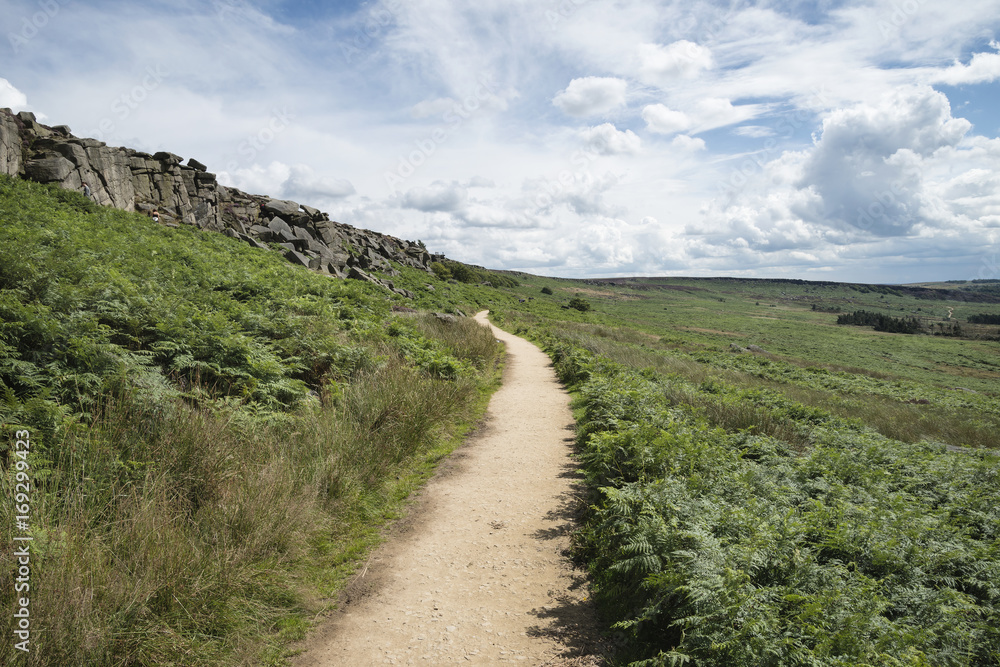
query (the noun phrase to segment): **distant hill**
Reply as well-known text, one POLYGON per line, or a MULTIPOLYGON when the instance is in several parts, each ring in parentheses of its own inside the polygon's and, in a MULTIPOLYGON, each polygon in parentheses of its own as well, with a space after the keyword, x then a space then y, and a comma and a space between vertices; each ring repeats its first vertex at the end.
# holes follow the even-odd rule
POLYGON ((849 283, 832 281, 817 281, 798 279, 711 277, 626 277, 618 278, 584 279, 583 284, 627 286, 634 289, 690 289, 698 283, 716 284, 724 282, 769 287, 787 285, 821 287, 845 286, 862 293, 882 293, 928 300, 947 300, 963 302, 1000 303, 1000 280, 954 281, 900 285, 892 284, 849 283))

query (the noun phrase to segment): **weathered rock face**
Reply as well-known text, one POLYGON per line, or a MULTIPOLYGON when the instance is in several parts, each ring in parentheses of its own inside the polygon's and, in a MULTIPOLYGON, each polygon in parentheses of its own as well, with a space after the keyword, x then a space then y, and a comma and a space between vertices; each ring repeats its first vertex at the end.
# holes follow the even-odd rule
POLYGON ((278 244, 289 261, 337 277, 350 277, 371 281, 406 297, 409 293, 393 287, 391 282, 370 275, 367 271, 394 272, 387 259, 430 272, 430 263, 444 257, 430 254, 419 244, 329 220, 328 214, 296 202, 249 194, 220 185, 203 163, 165 152, 152 155, 122 147, 110 147, 98 140, 74 137, 67 126, 48 127, 40 124, 30 112, 13 113, 8 109, 0 109, 0 173, 81 191, 86 183, 95 202, 128 211, 158 211, 161 221, 172 224, 183 223, 226 234, 261 248, 269 248, 268 243, 278 244))

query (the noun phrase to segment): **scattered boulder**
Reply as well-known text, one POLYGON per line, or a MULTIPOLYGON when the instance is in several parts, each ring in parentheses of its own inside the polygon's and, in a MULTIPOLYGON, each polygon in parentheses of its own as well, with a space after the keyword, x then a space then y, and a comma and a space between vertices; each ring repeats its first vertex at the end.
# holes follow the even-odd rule
POLYGON ((250 232, 259 238, 261 241, 266 242, 270 241, 273 235, 269 227, 258 225, 252 225, 250 228, 250 232))
POLYGON ((262 243, 250 236, 245 234, 241 234, 239 238, 253 247, 264 250, 269 250, 268 246, 262 243))
POLYGON ((347 278, 352 279, 366 281, 371 283, 378 284, 378 281, 373 277, 356 267, 351 267, 347 273, 347 278))
POLYGON ((153 159, 165 164, 173 166, 174 165, 181 165, 183 158, 175 154, 163 151, 154 154, 153 159))
POLYGON ((309 268, 310 268, 310 258, 294 250, 289 249, 285 254, 285 258, 294 264, 309 268))
POLYGON ((299 214, 300 205, 294 201, 284 200, 269 199, 261 205, 261 210, 268 214, 290 218, 299 214))

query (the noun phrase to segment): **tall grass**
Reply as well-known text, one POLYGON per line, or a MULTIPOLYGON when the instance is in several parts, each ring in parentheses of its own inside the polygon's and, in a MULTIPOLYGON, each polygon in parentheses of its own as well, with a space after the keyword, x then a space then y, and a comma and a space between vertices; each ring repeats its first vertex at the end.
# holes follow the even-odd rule
POLYGON ((441 319, 431 314, 426 314, 415 318, 416 329, 424 336, 441 342, 450 354, 456 358, 470 363, 476 368, 481 370, 496 362, 496 342, 490 329, 482 326, 470 318, 459 318, 454 322, 441 319))
POLYGON ((983 454, 949 454, 940 446, 901 443, 763 389, 743 388, 710 378, 700 385, 607 361, 564 341, 550 340, 549 349, 560 377, 578 392, 578 441, 583 472, 591 490, 584 527, 577 535, 577 555, 589 563, 595 602, 621 638, 620 663, 648 667, 672 665, 994 665, 1000 655, 1000 635, 997 631, 1000 565, 995 544, 1000 524, 995 504, 998 477, 994 457, 983 454), (810 445, 802 450, 761 432, 793 425, 810 445))
MULTIPOLYGON (((316 593, 303 584, 315 562, 314 545, 322 543, 326 552, 351 546, 348 526, 367 522, 385 510, 393 488, 420 455, 450 436, 472 416, 480 385, 472 376, 450 381, 432 378, 388 354, 382 364, 326 391, 321 403, 305 407, 286 420, 268 425, 245 418, 231 408, 196 408, 178 400, 167 406, 152 406, 129 392, 104 397, 89 428, 65 432, 50 464, 35 462, 44 472, 33 519, 32 652, 19 656, 12 651, 12 615, 4 613, 0 651, 10 665, 259 665, 263 655, 277 655, 281 629, 315 607, 316 593), (329 544, 332 535, 342 536, 344 544, 329 544)), ((13 609, 13 590, 3 587, 0 608, 13 609)), ((7 502, 0 517, 9 538, 13 522, 7 502)), ((12 561, 4 556, 5 577, 12 561)))
MULTIPOLYGON (((388 293, 359 281, 339 281, 294 267, 279 257, 216 234, 160 227, 142 216, 97 207, 78 194, 0 176, 0 492, 0 577, 9 582, 14 569, 15 430, 31 430, 31 468, 31 651, 25 654, 13 648, 15 590, 0 585, 0 664, 53 665, 209 665, 278 664, 287 639, 301 635, 326 596, 334 596, 353 560, 376 540, 379 527, 485 408, 485 397, 496 385, 499 345, 476 323, 391 317, 388 293)), ((427 274, 401 266, 399 279, 415 287, 427 274)), ((446 293, 438 295, 451 311, 458 307, 446 293)))

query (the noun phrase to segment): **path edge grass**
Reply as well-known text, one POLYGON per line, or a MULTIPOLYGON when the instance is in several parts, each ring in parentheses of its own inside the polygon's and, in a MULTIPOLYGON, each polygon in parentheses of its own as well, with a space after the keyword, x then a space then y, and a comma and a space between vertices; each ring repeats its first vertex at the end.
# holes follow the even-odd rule
POLYGON ((480 383, 477 399, 468 409, 465 418, 451 425, 450 433, 414 458, 392 478, 386 478, 381 488, 369 490, 371 498, 380 500, 374 517, 369 513, 362 519, 357 517, 339 533, 311 546, 309 560, 301 569, 301 576, 312 595, 307 601, 307 612, 290 615, 279 632, 268 637, 265 666, 282 667, 290 664, 290 660, 306 652, 310 634, 335 612, 346 604, 345 594, 372 554, 391 537, 392 528, 409 515, 420 492, 439 471, 441 465, 455 452, 469 442, 486 420, 488 405, 493 395, 501 388, 503 375, 507 364, 507 354, 505 346, 488 378, 480 383), (332 546, 333 551, 321 555, 322 550, 332 546))

